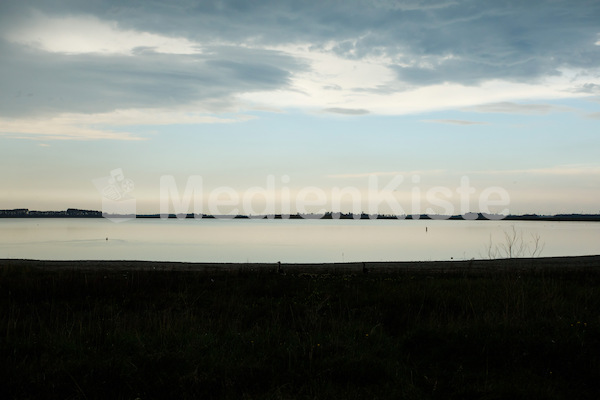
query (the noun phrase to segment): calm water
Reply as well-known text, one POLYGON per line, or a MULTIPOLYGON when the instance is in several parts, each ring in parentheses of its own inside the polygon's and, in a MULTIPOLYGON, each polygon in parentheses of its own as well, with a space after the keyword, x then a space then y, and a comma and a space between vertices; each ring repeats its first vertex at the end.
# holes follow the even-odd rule
POLYGON ((493 245, 504 243, 504 232, 515 228, 526 241, 531 241, 531 235, 538 235, 545 246, 541 256, 584 255, 600 254, 600 223, 578 222, 455 221, 365 220, 177 220, 141 219, 118 223, 103 219, 0 219, 0 258, 56 259, 61 260, 98 259, 215 262, 318 262, 435 260, 487 258, 487 246, 491 238, 493 245))

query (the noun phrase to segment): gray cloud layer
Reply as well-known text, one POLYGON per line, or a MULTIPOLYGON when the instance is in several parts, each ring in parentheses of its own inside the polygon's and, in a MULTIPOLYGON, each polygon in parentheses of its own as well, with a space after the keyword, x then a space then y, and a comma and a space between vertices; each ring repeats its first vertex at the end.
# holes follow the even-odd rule
POLYGON ((102 112, 122 108, 172 106, 199 101, 205 107, 225 108, 232 103, 232 94, 286 87, 291 71, 305 68, 300 62, 279 52, 247 49, 212 48, 208 55, 186 55, 158 54, 147 50, 134 56, 81 54, 68 55, 25 49, 0 41, 0 51, 4 60, 0 65, 3 88, 0 98, 0 113, 13 116, 62 112, 102 112))
POLYGON ((569 108, 547 104, 520 104, 509 102, 501 102, 499 103, 483 104, 481 105, 465 108, 465 111, 471 111, 485 113, 503 113, 516 114, 539 115, 547 114, 551 112, 569 111, 569 108))
POLYGON ((444 124, 457 125, 467 126, 470 125, 478 125, 485 124, 485 122, 473 121, 462 120, 446 119, 440 119, 436 120, 427 120, 427 122, 431 122, 444 124))
POLYGON ((327 108, 322 110, 325 112, 338 114, 347 115, 362 115, 369 114, 369 111, 365 109, 360 109, 340 108, 327 108))
POLYGON ((395 2, 382 0, 332 1, 269 0, 252 2, 242 0, 202 1, 182 0, 173 2, 120 0, 79 1, 75 0, 25 0, 0 3, 0 36, 24 22, 33 9, 51 16, 91 15, 103 20, 115 21, 120 28, 187 38, 200 43, 230 43, 226 46, 209 46, 201 55, 168 55, 155 53, 150 49, 139 49, 135 57, 85 54, 74 55, 54 54, 20 46, 0 40, 0 79, 3 87, 0 96, 0 115, 16 115, 60 111, 96 112, 125 107, 152 107, 201 101, 208 107, 223 108, 231 105, 233 96, 238 93, 285 88, 292 74, 307 68, 305 63, 281 52, 258 50, 262 45, 278 45, 294 43, 311 43, 314 49, 324 49, 328 43, 335 43, 332 51, 343 57, 357 59, 369 56, 386 56, 397 75, 397 87, 401 88, 449 82, 473 85, 489 79, 529 82, 543 77, 560 74, 561 68, 597 68, 600 63, 600 46, 594 44, 600 40, 600 2, 593 0, 516 1, 512 0, 485 2, 476 0, 395 2), (235 43, 251 43, 253 48, 239 47, 235 43))

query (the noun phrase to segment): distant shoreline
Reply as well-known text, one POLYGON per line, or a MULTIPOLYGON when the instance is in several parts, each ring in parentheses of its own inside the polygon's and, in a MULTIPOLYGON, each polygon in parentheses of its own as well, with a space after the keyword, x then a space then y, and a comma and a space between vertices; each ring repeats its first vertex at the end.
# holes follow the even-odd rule
POLYGON ((449 215, 427 214, 405 215, 369 214, 364 213, 356 214, 351 213, 327 212, 320 214, 288 214, 248 215, 221 215, 199 214, 170 214, 166 215, 156 214, 117 215, 111 214, 104 214, 100 211, 94 210, 68 209, 64 211, 40 211, 25 209, 0 210, 0 218, 97 218, 160 219, 284 219, 312 219, 335 220, 443 220, 465 220, 469 221, 478 220, 532 221, 556 222, 561 221, 574 222, 578 221, 591 222, 600 222, 600 214, 579 214, 575 213, 569 214, 541 215, 534 214, 512 215, 487 214, 483 213, 467 213, 463 215, 449 215))
POLYGON ((521 270, 526 271, 566 269, 570 270, 583 270, 600 269, 600 255, 580 256, 496 259, 486 260, 424 261, 351 262, 339 263, 250 263, 182 262, 113 260, 80 260, 76 261, 17 259, 0 259, 0 267, 15 267, 41 269, 52 271, 70 270, 93 271, 99 270, 116 271, 182 271, 212 273, 217 272, 238 272, 242 271, 255 272, 306 273, 387 273, 403 272, 452 273, 461 272, 478 273, 495 272, 505 270, 521 270))

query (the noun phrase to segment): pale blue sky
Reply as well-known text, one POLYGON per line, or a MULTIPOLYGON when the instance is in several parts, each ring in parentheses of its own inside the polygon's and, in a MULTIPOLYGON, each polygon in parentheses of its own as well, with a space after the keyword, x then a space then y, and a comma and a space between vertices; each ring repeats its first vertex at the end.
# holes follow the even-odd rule
POLYGON ((435 185, 455 189, 466 175, 478 193, 486 187, 499 186, 510 194, 510 213, 600 213, 600 3, 593 1, 491 2, 469 1, 406 1, 234 2, 140 2, 6 1, 0 3, 0 208, 65 209, 69 207, 100 209, 103 198, 91 182, 118 167, 134 182, 138 212, 158 212, 160 177, 173 174, 182 191, 189 176, 202 175, 205 191, 227 185, 241 193, 253 186, 265 186, 269 176, 293 193, 310 185, 329 193, 333 187, 355 187, 365 194, 370 173, 384 186, 394 176, 403 175, 406 181, 395 192, 406 209, 415 178, 422 193, 435 185))

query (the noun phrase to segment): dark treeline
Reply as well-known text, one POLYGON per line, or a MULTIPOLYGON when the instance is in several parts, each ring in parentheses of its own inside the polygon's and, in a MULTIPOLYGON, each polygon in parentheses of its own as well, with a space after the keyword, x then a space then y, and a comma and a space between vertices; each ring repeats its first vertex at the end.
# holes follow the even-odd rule
MULTIPOLYGON (((199 214, 169 214, 167 218, 212 219, 329 219, 350 219, 361 220, 372 219, 443 220, 491 220, 534 221, 600 221, 600 214, 567 214, 545 215, 531 214, 513 215, 488 214, 471 212, 461 215, 449 215, 427 214, 405 215, 354 213, 328 212, 319 214, 313 213, 254 215, 221 215, 199 214)), ((40 211, 24 209, 18 209, 0 210, 0 218, 101 218, 105 215, 100 211, 69 208, 65 211, 40 211)), ((166 218, 160 214, 137 214, 135 218, 166 218)), ((110 215, 110 217, 119 217, 119 215, 110 215)), ((132 217, 132 215, 124 215, 123 217, 132 217)))

